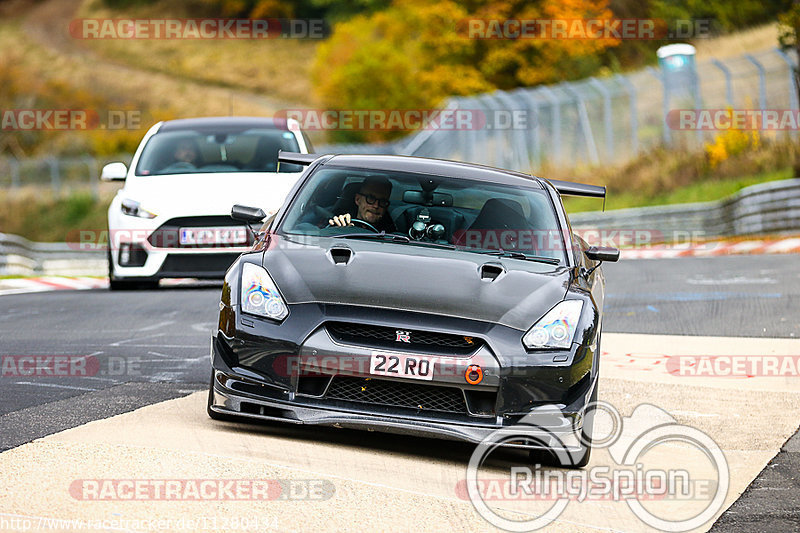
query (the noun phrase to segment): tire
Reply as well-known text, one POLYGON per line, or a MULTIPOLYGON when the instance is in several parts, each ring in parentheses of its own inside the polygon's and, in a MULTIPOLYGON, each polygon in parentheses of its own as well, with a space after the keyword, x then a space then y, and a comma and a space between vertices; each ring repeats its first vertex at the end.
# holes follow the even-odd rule
POLYGON ((135 288, 134 285, 129 282, 117 280, 114 279, 113 268, 113 261, 110 248, 110 244, 107 253, 108 267, 108 271, 109 289, 113 291, 124 290, 129 290, 135 288))

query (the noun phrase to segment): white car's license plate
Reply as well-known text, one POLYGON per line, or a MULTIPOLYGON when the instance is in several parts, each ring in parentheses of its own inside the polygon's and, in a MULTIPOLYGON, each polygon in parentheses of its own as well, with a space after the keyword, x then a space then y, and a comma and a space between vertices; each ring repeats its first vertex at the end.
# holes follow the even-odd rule
POLYGON ((231 244, 247 244, 247 236, 246 229, 242 227, 198 227, 196 228, 180 228, 180 245, 208 245, 231 244))
POLYGON ((370 374, 377 375, 403 377, 425 380, 433 380, 435 358, 413 355, 409 355, 397 353, 386 353, 373 351, 371 356, 370 365, 370 374))

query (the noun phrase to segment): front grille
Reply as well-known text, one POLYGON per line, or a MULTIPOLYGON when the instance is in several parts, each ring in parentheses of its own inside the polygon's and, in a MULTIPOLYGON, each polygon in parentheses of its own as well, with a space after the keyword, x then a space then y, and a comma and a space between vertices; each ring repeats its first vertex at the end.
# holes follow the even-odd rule
POLYGON ((223 248, 252 246, 254 241, 251 233, 247 231, 247 243, 233 244, 198 245, 180 243, 180 228, 205 227, 232 227, 241 228, 246 225, 242 222, 238 221, 229 216, 195 216, 191 217, 179 217, 168 220, 152 233, 147 239, 150 244, 157 248, 223 248))
POLYGON ((336 376, 332 381, 325 397, 327 399, 428 411, 462 414, 468 414, 462 391, 458 388, 416 384, 377 379, 336 376))
POLYGON ((213 254, 171 254, 167 256, 159 272, 162 275, 170 275, 177 276, 184 275, 187 277, 217 277, 222 278, 227 270, 234 261, 238 258, 239 254, 223 253, 217 253, 213 254))
POLYGON ((325 325, 328 331, 335 340, 345 343, 396 349, 401 348, 432 351, 440 353, 463 355, 471 354, 482 345, 482 341, 477 338, 466 336, 390 327, 336 322, 329 322, 325 325), (410 342, 404 342, 398 338, 407 335, 410 342))

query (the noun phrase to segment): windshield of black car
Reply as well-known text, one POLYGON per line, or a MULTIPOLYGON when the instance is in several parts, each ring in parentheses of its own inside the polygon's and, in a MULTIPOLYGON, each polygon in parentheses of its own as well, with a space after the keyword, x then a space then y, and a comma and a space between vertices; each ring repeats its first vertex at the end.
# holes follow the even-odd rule
MULTIPOLYGON (((220 128, 219 130, 181 130, 157 133, 150 138, 144 148, 136 168, 136 175, 143 176, 196 173, 231 172, 277 172, 277 151, 299 152, 299 147, 293 132, 277 129, 255 129, 237 130, 220 128)), ((280 172, 301 172, 303 168, 297 165, 280 164, 280 172)))
POLYGON ((504 250, 521 252, 529 256, 565 260, 563 239, 551 199, 536 182, 518 185, 399 172, 375 171, 337 167, 323 167, 310 177, 289 207, 278 230, 282 235, 311 237, 337 237, 352 233, 386 232, 407 236, 411 241, 386 239, 382 241, 397 244, 419 244, 454 245, 458 251, 481 252, 504 250), (334 218, 349 213, 352 225, 336 226, 334 218), (389 200, 383 211, 375 209, 384 200, 389 200), (382 216, 375 220, 377 210, 382 216))

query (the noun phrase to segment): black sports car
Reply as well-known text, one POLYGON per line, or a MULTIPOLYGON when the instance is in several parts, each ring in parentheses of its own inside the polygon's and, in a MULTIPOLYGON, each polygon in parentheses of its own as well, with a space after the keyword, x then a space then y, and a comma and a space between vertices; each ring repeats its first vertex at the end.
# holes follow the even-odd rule
MULTIPOLYGON (((281 153, 280 162, 309 165, 280 210, 262 227, 252 251, 243 254, 227 271, 221 296, 218 332, 212 338, 213 366, 207 413, 216 420, 236 417, 406 433, 478 442, 499 428, 512 427, 538 406, 556 405, 570 424, 590 436, 584 415, 587 404, 596 398, 604 287, 600 261, 617 261, 619 250, 591 247, 572 233, 560 194, 605 197, 605 187, 554 181, 510 171, 457 162, 398 156, 325 155, 281 153)), ((266 217, 259 208, 234 206, 232 217, 254 224, 266 217)), ((591 445, 576 443, 572 465, 585 465, 591 445)), ((517 446, 541 447, 534 443, 516 442, 517 446)), ((556 425, 551 432, 572 430, 556 425)))

